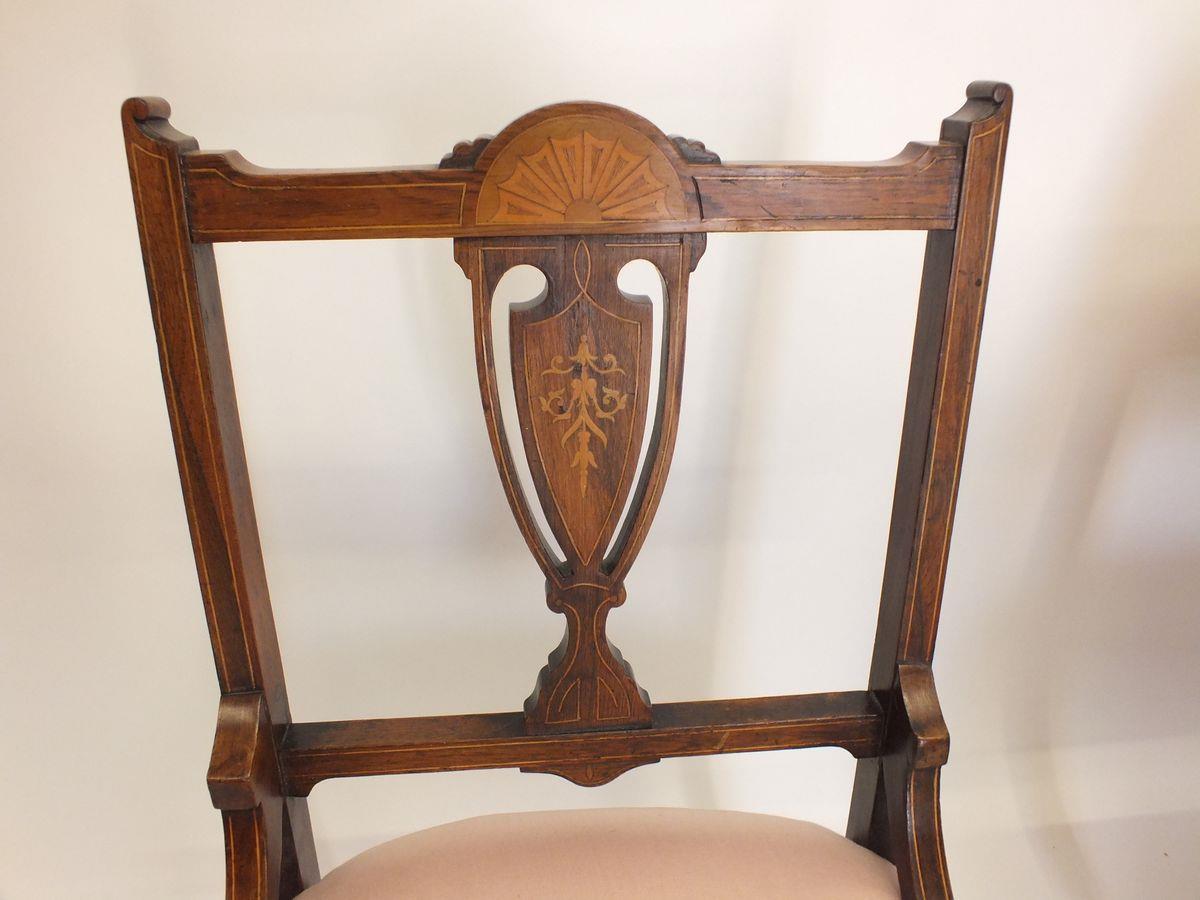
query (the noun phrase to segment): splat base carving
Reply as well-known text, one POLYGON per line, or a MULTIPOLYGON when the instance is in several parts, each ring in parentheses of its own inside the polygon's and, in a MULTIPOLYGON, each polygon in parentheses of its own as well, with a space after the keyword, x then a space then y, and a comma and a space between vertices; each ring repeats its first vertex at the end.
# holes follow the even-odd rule
POLYGON ((525 702, 526 730, 530 733, 558 733, 637 728, 651 726, 651 706, 647 693, 637 685, 630 666, 606 637, 606 621, 609 610, 622 604, 625 598, 624 587, 608 588, 590 584, 561 589, 550 586, 547 601, 549 608, 566 616, 566 627, 563 638, 539 673, 533 693, 525 702))

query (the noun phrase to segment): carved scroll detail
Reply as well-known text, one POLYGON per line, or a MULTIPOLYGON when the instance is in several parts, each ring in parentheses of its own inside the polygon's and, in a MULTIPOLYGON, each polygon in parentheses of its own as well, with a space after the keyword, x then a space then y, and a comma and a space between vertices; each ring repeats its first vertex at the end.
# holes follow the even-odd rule
POLYGON ((675 144, 681 155, 687 162, 695 164, 721 164, 721 159, 719 155, 705 146, 704 142, 679 135, 670 135, 669 139, 675 144))
POLYGON ((477 160, 487 147, 493 138, 493 135, 482 135, 471 141, 461 141, 455 144, 451 151, 443 156, 438 165, 438 169, 467 170, 473 168, 477 160))

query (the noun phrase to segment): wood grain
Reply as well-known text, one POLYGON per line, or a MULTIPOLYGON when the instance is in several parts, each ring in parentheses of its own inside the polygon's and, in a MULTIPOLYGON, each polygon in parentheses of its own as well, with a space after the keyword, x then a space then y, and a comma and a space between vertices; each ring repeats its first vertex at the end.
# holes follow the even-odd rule
POLYGON ((879 752, 884 715, 869 692, 838 693, 716 701, 654 704, 652 726, 631 731, 541 735, 527 734, 523 713, 507 713, 403 719, 297 724, 290 727, 282 749, 281 759, 290 794, 306 795, 321 780, 338 777, 507 767, 558 774, 587 785, 602 783, 633 766, 665 758, 821 746, 840 746, 858 757, 879 752), (586 779, 585 765, 596 766, 594 779, 586 779))
POLYGON ((623 579, 638 552, 663 491, 677 428, 688 279, 703 250, 703 241, 687 234, 624 236, 571 235, 552 238, 464 239, 456 242, 456 257, 473 284, 477 368, 486 421, 501 479, 519 527, 547 579, 547 604, 565 617, 564 638, 540 673, 526 707, 528 729, 535 733, 641 727, 650 725, 650 702, 626 661, 606 637, 607 614, 626 600, 623 579), (537 497, 524 497, 506 434, 513 424, 502 421, 491 328, 493 294, 504 274, 519 264, 539 268, 548 279, 545 295, 509 311, 512 378, 520 436, 537 497), (663 340, 647 458, 640 474, 637 465, 648 418, 653 321, 651 301, 626 295, 616 285, 620 269, 637 258, 655 265, 664 283, 663 340), (559 559, 539 530, 531 509, 537 501, 565 558, 559 559), (634 496, 617 542, 607 551, 632 490, 634 496))
POLYGON ((291 900, 320 878, 305 797, 321 780, 340 777, 508 767, 556 775, 590 787, 664 758, 815 746, 840 746, 858 757, 847 835, 895 863, 904 900, 951 897, 940 813, 940 772, 950 748, 932 669, 993 245, 1013 93, 1004 83, 978 82, 968 86, 966 105, 944 121, 938 142, 913 142, 892 159, 871 163, 725 163, 699 140, 670 136, 630 111, 599 103, 557 103, 519 117, 494 136, 459 143, 435 166, 350 170, 278 170, 256 167, 234 152, 205 152, 168 123, 168 104, 157 98, 131 98, 121 109, 130 176, 170 422, 221 695, 208 783, 225 828, 227 896, 233 900, 291 900), (322 723, 292 723, 255 518, 211 243, 223 241, 395 238, 453 237, 455 258, 471 282, 477 370, 485 422, 501 482, 518 526, 546 580, 546 603, 564 618, 564 638, 540 672, 522 712, 322 723), (606 634, 607 616, 626 601, 624 581, 641 549, 664 491, 679 424, 689 279, 704 251, 707 232, 914 229, 928 232, 877 631, 867 691, 654 705, 606 634), (498 372, 492 335, 492 296, 505 271, 528 263, 547 275, 546 294, 508 312, 512 365, 498 372), (663 278, 657 393, 651 396, 653 312, 648 301, 621 293, 617 273, 637 258, 650 261, 663 278), (513 379, 517 421, 502 420, 499 378, 513 379), (525 459, 514 460, 506 430, 516 427, 525 459), (529 465, 534 495, 521 491, 518 466, 529 465), (540 533, 534 507, 541 509, 552 535, 540 533))
POLYGON ((666 136, 649 122, 619 107, 592 103, 568 103, 545 107, 518 119, 495 137, 460 143, 439 165, 357 170, 283 170, 258 167, 233 151, 184 155, 191 234, 196 242, 404 237, 464 237, 497 235, 682 233, 863 229, 949 229, 954 226, 962 147, 957 142, 911 143, 894 158, 875 163, 723 163, 699 141, 666 136))
MULTIPOLYGON (((212 246, 190 242, 185 207, 182 155, 195 147, 195 141, 168 125, 169 105, 157 98, 127 100, 122 109, 122 120, 152 316, 159 347, 161 370, 205 613, 207 617, 220 688, 224 697, 252 693, 261 698, 262 712, 273 736, 291 719, 249 482, 212 246)), ((292 824, 285 823, 284 803, 277 794, 251 809, 225 811, 229 880, 248 885, 268 885, 273 899, 283 879, 300 889, 318 878, 314 846, 303 801, 296 804, 292 824), (292 868, 284 870, 285 854, 292 868)), ((232 896, 269 896, 254 892, 232 896)))
MULTIPOLYGON (((919 775, 914 760, 942 750, 913 752, 912 714, 906 711, 900 676, 907 665, 929 666, 933 659, 980 337, 1012 102, 1012 89, 1000 83, 978 82, 969 86, 967 103, 943 123, 942 140, 963 145, 964 169, 956 230, 928 235, 881 602, 869 684, 889 713, 888 754, 858 763, 847 832, 851 838, 892 859, 899 866, 904 897, 950 897, 941 836, 938 777, 924 769, 919 775), (917 843, 933 850, 918 852, 917 843)), ((936 708, 936 693, 929 702, 936 708)))

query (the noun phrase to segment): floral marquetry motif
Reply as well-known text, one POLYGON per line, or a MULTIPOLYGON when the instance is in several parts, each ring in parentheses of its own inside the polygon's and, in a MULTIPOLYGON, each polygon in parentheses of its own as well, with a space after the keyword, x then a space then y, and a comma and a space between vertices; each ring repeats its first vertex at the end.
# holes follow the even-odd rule
POLYGON ((542 375, 570 375, 570 396, 565 398, 566 388, 552 390, 537 399, 542 411, 551 416, 553 421, 566 424, 561 441, 564 446, 573 439, 577 445, 570 465, 579 470, 580 494, 586 496, 589 470, 598 467, 591 445, 593 437, 606 446, 609 438, 597 420, 611 420, 626 407, 630 395, 607 386, 599 387, 596 376, 624 374, 612 353, 605 355, 603 362, 591 351, 587 336, 583 335, 575 354, 568 358, 569 365, 565 365, 562 357, 556 357, 542 375))

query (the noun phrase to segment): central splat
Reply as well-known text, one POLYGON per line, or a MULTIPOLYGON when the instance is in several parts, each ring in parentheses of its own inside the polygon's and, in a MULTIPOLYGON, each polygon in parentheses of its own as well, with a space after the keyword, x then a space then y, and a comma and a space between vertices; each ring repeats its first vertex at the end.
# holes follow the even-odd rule
POLYGON ((529 732, 581 731, 643 727, 651 722, 649 697, 635 682, 631 669, 605 635, 607 615, 625 601, 624 578, 645 537, 665 481, 677 423, 687 279, 704 246, 702 237, 653 234, 621 236, 555 236, 543 238, 483 238, 457 241, 457 258, 474 284, 477 349, 485 413, 501 477, 518 523, 547 578, 547 604, 566 618, 564 638, 551 655, 524 707, 529 732), (493 293, 507 270, 529 264, 546 274, 547 288, 540 298, 509 308, 511 370, 520 436, 536 496, 528 497, 522 490, 499 407, 491 328, 493 293), (662 346, 657 397, 650 398, 654 305, 646 298, 626 295, 617 286, 617 273, 634 259, 647 259, 663 277, 662 346), (540 530, 530 507, 537 502, 562 554, 560 559, 540 530), (652 435, 640 474, 638 460, 648 425, 652 435))
MULTIPOLYGON (((510 318, 513 381, 523 442, 541 502, 569 563, 579 571, 588 569, 602 555, 612 537, 634 480, 646 420, 652 351, 653 306, 643 298, 630 298, 619 291, 614 277, 592 279, 593 249, 583 237, 563 242, 563 246, 554 287, 541 301, 513 308, 510 318)), ((594 241, 597 261, 609 250, 599 241, 594 241)))
MULTIPOLYGON (((563 640, 550 655, 524 708, 529 733, 630 729, 651 725, 651 702, 606 634, 607 614, 625 601, 624 579, 645 538, 665 484, 678 419, 688 278, 705 247, 703 234, 654 233, 654 223, 677 215, 689 201, 677 174, 682 159, 667 137, 606 110, 585 115, 531 119, 516 124, 488 143, 475 165, 486 172, 475 212, 478 220, 498 229, 511 222, 535 222, 548 231, 560 226, 575 233, 460 238, 455 241, 456 258, 473 284, 476 349, 484 411, 501 480, 520 529, 546 577, 547 605, 566 619, 563 640), (521 265, 535 266, 547 277, 543 296, 507 309, 512 371, 496 372, 492 328, 493 294, 506 271, 521 265), (649 299, 623 294, 616 276, 627 263, 641 259, 653 264, 663 280, 662 339, 656 396, 651 397, 654 309, 649 299), (516 404, 516 423, 502 419, 497 379, 510 375, 516 404), (589 226, 617 221, 648 230, 627 234, 588 234, 589 226), (526 460, 515 461, 508 434, 516 428, 526 460), (527 461, 533 495, 521 489, 520 471, 527 461), (539 507, 554 541, 540 529, 533 505, 539 507), (645 443, 647 455, 639 471, 639 456, 645 443)), ((557 771, 582 780, 613 777, 611 773, 557 771)))

